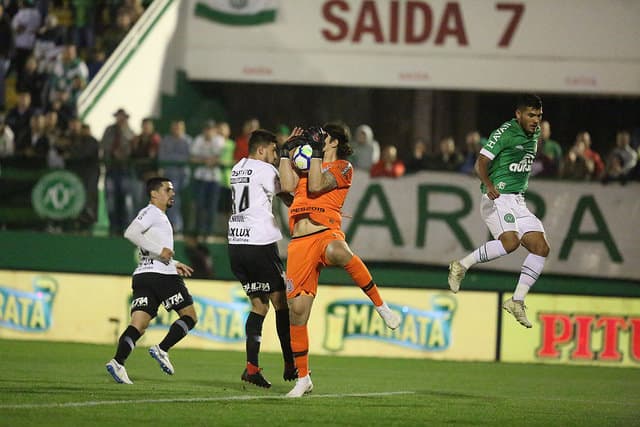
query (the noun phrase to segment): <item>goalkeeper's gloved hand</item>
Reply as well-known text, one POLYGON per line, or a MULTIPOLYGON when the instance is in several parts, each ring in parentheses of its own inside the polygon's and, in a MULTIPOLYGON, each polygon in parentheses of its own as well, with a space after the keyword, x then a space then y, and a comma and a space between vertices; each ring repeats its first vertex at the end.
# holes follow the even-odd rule
POLYGON ((308 139, 308 142, 312 149, 312 158, 322 158, 326 138, 328 134, 322 128, 318 127, 311 127, 304 132, 308 139))
POLYGON ((281 158, 289 158, 290 151, 294 150, 297 146, 304 145, 306 142, 306 138, 301 135, 297 135, 291 137, 285 141, 285 143, 281 146, 279 150, 279 154, 281 158))

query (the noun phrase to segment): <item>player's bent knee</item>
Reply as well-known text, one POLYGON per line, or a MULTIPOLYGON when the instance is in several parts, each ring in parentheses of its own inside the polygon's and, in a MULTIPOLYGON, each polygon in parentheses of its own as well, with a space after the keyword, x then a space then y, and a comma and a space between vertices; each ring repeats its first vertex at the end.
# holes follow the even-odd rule
POLYGON ((348 263, 353 256, 353 254, 344 241, 333 241, 327 246, 326 253, 327 258, 332 265, 342 267, 348 263))
POLYGON ((534 254, 547 258, 550 252, 550 247, 545 241, 537 250, 534 254))
POLYGON ((520 240, 516 237, 512 237, 514 238, 501 239, 504 248, 507 253, 511 253, 515 251, 520 245, 520 240))
POLYGON ((185 315, 180 317, 180 319, 186 324, 189 330, 193 329, 195 326, 197 322, 197 318, 194 318, 189 315, 185 315))

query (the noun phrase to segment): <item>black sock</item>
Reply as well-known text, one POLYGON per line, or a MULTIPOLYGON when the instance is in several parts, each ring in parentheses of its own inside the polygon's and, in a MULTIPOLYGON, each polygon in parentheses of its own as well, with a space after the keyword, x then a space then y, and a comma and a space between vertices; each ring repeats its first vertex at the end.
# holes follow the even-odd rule
POLYGON ((284 308, 286 309, 277 310, 275 314, 276 314, 276 324, 277 332, 279 339, 281 347, 282 353, 285 363, 289 364, 293 364, 294 360, 293 353, 291 348, 290 329, 289 312, 288 308, 284 308))
POLYGON ((133 326, 129 325, 125 330, 120 337, 118 342, 118 346, 114 358, 119 364, 123 365, 135 346, 135 344, 141 335, 139 331, 133 326))
POLYGON ((259 366, 258 357, 260 349, 262 328, 265 317, 254 312, 250 312, 245 325, 246 339, 246 351, 247 361, 257 367, 259 366))
POLYGON ((194 327, 196 322, 189 316, 182 316, 173 323, 170 328, 167 334, 159 345, 160 349, 166 352, 178 342, 186 336, 189 330, 190 330, 194 327))

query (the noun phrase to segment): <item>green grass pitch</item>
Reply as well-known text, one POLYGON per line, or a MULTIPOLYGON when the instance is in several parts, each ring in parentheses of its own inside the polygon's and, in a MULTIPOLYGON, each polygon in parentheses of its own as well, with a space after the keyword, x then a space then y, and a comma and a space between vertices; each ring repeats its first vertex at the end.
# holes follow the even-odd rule
POLYGON ((230 426, 304 426, 311 425, 334 426, 427 426, 450 425, 521 426, 623 426, 640 425, 640 370, 632 368, 456 362, 426 360, 311 356, 312 377, 315 387, 313 393, 300 399, 282 398, 293 384, 283 382, 281 357, 276 354, 262 354, 261 361, 265 375, 274 384, 268 391, 241 382, 239 378, 244 366, 244 353, 179 349, 179 345, 169 353, 177 373, 173 376, 165 375, 143 347, 137 348, 127 362, 128 373, 135 385, 116 385, 103 366, 113 356, 114 346, 61 343, 0 340, 0 426, 230 426))

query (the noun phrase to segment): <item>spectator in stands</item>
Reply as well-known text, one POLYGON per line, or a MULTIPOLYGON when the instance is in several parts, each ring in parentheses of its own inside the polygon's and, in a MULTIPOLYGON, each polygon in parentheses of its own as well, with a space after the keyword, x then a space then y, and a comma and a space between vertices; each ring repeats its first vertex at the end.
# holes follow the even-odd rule
POLYGON ((51 88, 52 96, 50 96, 50 101, 58 97, 69 107, 75 109, 76 101, 82 90, 86 86, 88 79, 88 69, 84 61, 77 56, 77 50, 75 45, 71 44, 65 45, 61 54, 54 67, 51 78, 51 88))
MULTIPOLYGON (((640 159, 640 128, 637 128, 633 134, 631 146, 635 149, 636 153, 638 159, 640 159)), ((631 174, 632 179, 640 181, 640 160, 634 169, 631 174)))
POLYGON ((616 146, 612 151, 607 160, 607 164, 606 173, 603 179, 604 183, 615 180, 619 181, 623 184, 631 178, 631 174, 636 166, 638 158, 638 154, 630 145, 630 133, 627 131, 618 131, 616 137, 616 146))
POLYGON ((144 12, 144 9, 142 5, 140 0, 123 0, 119 10, 120 13, 126 13, 130 16, 132 24, 134 24, 141 17, 144 12))
POLYGON ((155 130, 154 123, 151 118, 144 118, 141 123, 141 133, 132 140, 132 145, 131 158, 134 174, 134 210, 140 210, 146 205, 147 201, 146 183, 148 179, 158 175, 158 167, 157 160, 159 147, 161 139, 160 135, 155 130))
POLYGON ((18 5, 19 9, 12 20, 12 27, 14 31, 16 48, 14 58, 12 62, 12 68, 15 69, 18 75, 22 72, 25 63, 28 57, 31 56, 34 48, 37 32, 41 24, 41 16, 38 10, 33 6, 33 0, 18 0, 18 5))
POLYGON ((586 157, 585 153, 586 149, 586 143, 579 134, 573 146, 564 158, 562 164, 561 164, 560 177, 564 179, 577 180, 590 180, 593 175, 594 169, 594 163, 592 159, 586 157))
POLYGON ((134 214, 132 177, 129 164, 131 151, 131 147, 134 134, 128 123, 129 116, 125 110, 121 108, 114 113, 115 122, 105 129, 101 142, 106 170, 105 183, 107 208, 110 226, 110 232, 112 236, 121 236, 125 228, 132 219, 134 214))
POLYGON ((592 173, 591 174, 590 179, 595 180, 601 179, 603 175, 605 170, 605 166, 603 161, 599 153, 592 149, 592 141, 589 132, 584 131, 577 134, 577 139, 585 141, 585 147, 584 154, 585 158, 591 161, 593 165, 592 173))
POLYGON ((541 133, 540 140, 538 146, 536 158, 533 165, 531 174, 534 176, 547 177, 558 177, 560 170, 560 166, 562 159, 563 153, 561 145, 556 141, 550 138, 551 134, 551 130, 550 123, 545 120, 540 123, 541 133))
POLYGON ((75 116, 75 108, 67 104, 63 103, 62 98, 62 94, 60 93, 59 97, 51 101, 47 110, 48 111, 56 111, 58 118, 58 126, 62 129, 67 129, 69 120, 75 116))
POLYGON ((37 34, 34 46, 33 56, 35 57, 38 63, 38 70, 46 75, 52 72, 56 62, 63 49, 64 44, 66 40, 66 33, 65 28, 59 25, 57 16, 52 14, 47 16, 45 20, 45 25, 40 28, 37 34))
POLYGON ((464 160, 463 156, 456 148, 453 137, 444 137, 439 144, 439 152, 434 157, 432 163, 432 169, 440 171, 458 171, 464 160))
POLYGON ((105 52, 102 48, 96 47, 91 50, 91 51, 87 65, 89 73, 88 81, 91 81, 97 74, 105 63, 106 61, 106 56, 105 52))
POLYGON ((234 159, 235 145, 235 141, 230 138, 230 125, 226 122, 218 122, 218 132, 225 140, 224 146, 220 156, 220 163, 222 170, 221 189, 220 200, 218 208, 218 221, 215 222, 221 227, 214 227, 214 232, 219 231, 225 236, 227 233, 226 228, 228 225, 228 217, 231 213, 231 189, 230 185, 231 169, 235 163, 234 159))
POLYGON ((252 132, 260 128, 260 124, 259 120, 255 118, 247 119, 243 124, 241 135, 236 138, 236 143, 234 155, 234 160, 237 162, 243 158, 248 157, 249 152, 248 145, 249 138, 252 132))
POLYGON ((167 214, 172 224, 175 233, 182 234, 184 227, 181 198, 182 200, 182 191, 187 188, 189 181, 189 168, 191 137, 185 133, 185 122, 181 119, 171 121, 170 133, 161 140, 158 155, 158 159, 161 170, 161 174, 172 182, 174 190, 176 194, 175 202, 172 208, 167 210, 167 214))
POLYGON ((351 158, 351 162, 354 168, 363 170, 370 171, 373 165, 379 162, 380 158, 380 145, 374 138, 374 134, 372 128, 365 124, 356 127, 355 138, 355 144, 352 144, 353 150, 353 154, 351 158))
POLYGON ((5 111, 5 78, 6 74, 9 69, 14 52, 15 45, 13 29, 12 29, 10 21, 4 10, 3 4, 0 0, 0 111, 5 111))
POLYGON ((129 14, 123 11, 118 13, 115 24, 111 24, 109 28, 105 32, 102 37, 102 46, 106 53, 107 57, 113 52, 124 38, 131 28, 132 24, 131 18, 129 14))
POLYGON ((0 113, 0 159, 4 159, 9 158, 13 156, 15 152, 15 147, 14 134, 10 127, 6 124, 4 115, 0 113))
POLYGON ((429 161, 427 153, 427 147, 425 141, 421 138, 417 138, 413 145, 412 153, 411 157, 407 160, 406 165, 406 173, 408 174, 415 173, 421 171, 427 170, 429 167, 429 161))
POLYGON ((8 112, 5 119, 7 124, 15 134, 16 152, 21 152, 26 147, 30 145, 29 135, 31 118, 33 114, 33 110, 31 106, 31 95, 27 92, 19 92, 17 95, 17 105, 8 112))
POLYGON ((55 6, 55 3, 60 3, 60 1, 58 0, 32 0, 35 8, 38 10, 41 16, 42 20, 45 20, 49 15, 49 9, 51 6, 52 10, 55 6))
POLYGON ((379 162, 373 165, 370 171, 370 177, 384 177, 397 178, 403 176, 405 172, 405 165, 397 156, 397 148, 392 145, 387 145, 382 151, 379 162))
POLYGON ((207 237, 211 237, 219 200, 222 175, 220 164, 220 159, 225 143, 225 138, 218 134, 215 122, 211 120, 206 122, 202 133, 196 137, 191 148, 191 162, 195 167, 193 173, 193 184, 196 209, 196 229, 201 241, 206 241, 207 237))
POLYGON ((51 168, 65 168, 65 160, 69 147, 69 143, 67 139, 63 137, 63 133, 58 127, 58 116, 56 111, 50 111, 45 114, 45 133, 49 142, 48 167, 51 168))
POLYGON ((614 151, 610 155, 607 160, 605 173, 601 183, 606 184, 617 180, 620 184, 625 185, 628 179, 628 175, 624 173, 624 167, 623 169, 624 160, 622 156, 619 152, 614 151))
POLYGON ((468 132, 465 137, 465 151, 462 164, 459 169, 459 172, 469 175, 475 175, 475 163, 485 141, 487 140, 483 140, 480 134, 476 129, 475 131, 468 132))
POLYGON ((19 92, 28 92, 31 96, 31 104, 33 108, 40 109, 44 107, 43 99, 43 95, 48 76, 38 70, 38 64, 36 59, 34 56, 30 56, 26 61, 23 72, 18 77, 16 85, 16 90, 19 92))
POLYGON ((68 150, 66 156, 66 168, 77 174, 83 183, 86 189, 87 197, 85 206, 78 218, 78 228, 82 230, 88 230, 97 221, 98 200, 97 196, 98 192, 98 182, 100 173, 99 156, 99 143, 96 138, 92 136, 90 129, 88 125, 83 125, 78 118, 72 118, 69 122, 68 130, 65 134, 68 144, 68 150))
POLYGON ((33 164, 36 166, 45 166, 50 146, 48 138, 46 134, 45 127, 46 122, 45 117, 41 112, 35 112, 31 117, 29 130, 27 139, 20 142, 24 144, 20 146, 17 151, 23 156, 37 161, 33 164))
POLYGON ((79 49, 83 50, 92 49, 95 44, 95 29, 94 31, 96 12, 96 6, 94 1, 80 0, 72 0, 71 5, 73 17, 73 24, 71 30, 71 40, 79 49))
POLYGON ((189 260, 189 263, 193 270, 191 277, 195 279, 210 279, 214 278, 214 268, 212 258, 211 259, 209 248, 203 243, 197 241, 197 237, 192 235, 186 235, 184 241, 185 247, 184 245, 185 252, 189 260))

